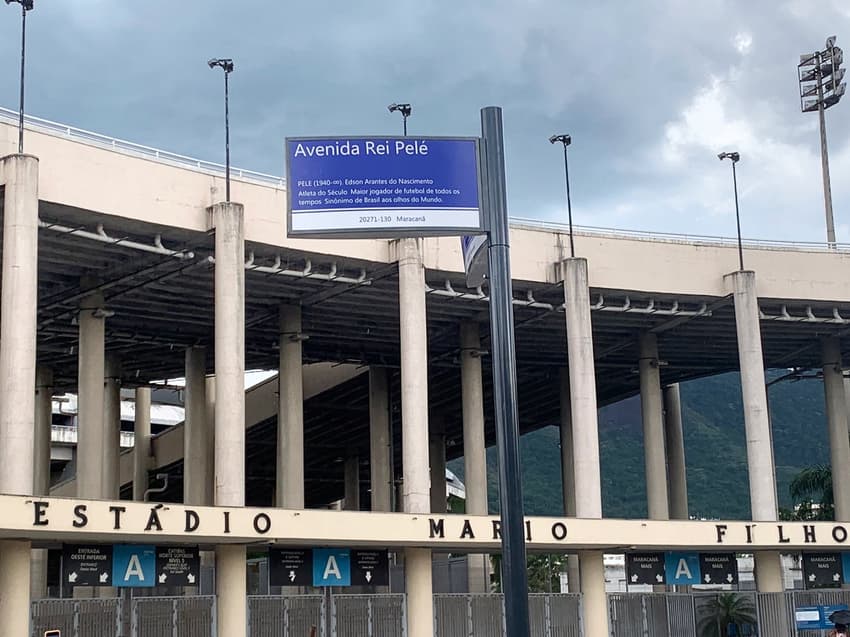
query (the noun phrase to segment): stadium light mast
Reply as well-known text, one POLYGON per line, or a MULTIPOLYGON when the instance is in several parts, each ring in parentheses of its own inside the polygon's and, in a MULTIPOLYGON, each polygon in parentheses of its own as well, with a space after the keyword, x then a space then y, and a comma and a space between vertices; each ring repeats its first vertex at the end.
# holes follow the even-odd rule
POLYGON ((836 36, 832 36, 827 38, 824 50, 801 55, 798 67, 798 78, 800 89, 801 110, 805 113, 817 111, 819 115, 822 169, 826 220, 827 240, 829 247, 835 248, 836 244, 827 144, 825 116, 826 109, 837 104, 846 92, 846 84, 843 80, 846 71, 841 66, 843 62, 843 50, 835 45, 836 36))
POLYGON ((722 152, 717 156, 721 161, 725 159, 730 159, 732 164, 733 182, 737 232, 737 237, 739 260, 739 270, 743 272, 744 268, 742 245, 742 241, 739 209, 736 170, 736 165, 740 158, 739 152, 722 152))
POLYGON ((406 138, 408 134, 407 127, 407 120, 412 112, 412 105, 408 103, 401 104, 393 103, 387 107, 389 112, 400 112, 403 118, 403 134, 406 138))
POLYGON ((34 8, 34 0, 5 0, 7 4, 17 3, 21 5, 22 20, 21 39, 20 87, 19 112, 19 139, 18 150, 19 154, 23 154, 24 120, 25 70, 26 14, 34 8))
POLYGON ((225 122, 226 144, 226 202, 229 203, 231 199, 230 194, 231 190, 230 185, 230 152, 229 129, 229 85, 228 81, 229 75, 234 69, 234 64, 232 59, 223 59, 213 58, 208 61, 208 65, 211 69, 217 67, 222 68, 224 72, 225 98, 225 122))
POLYGON ((563 146, 566 189, 566 195, 568 215, 570 250, 570 256, 575 257, 574 237, 573 230, 573 224, 571 206, 570 187, 568 165, 568 155, 567 148, 571 143, 571 136, 567 134, 552 135, 549 139, 550 143, 553 144, 560 142, 563 146))

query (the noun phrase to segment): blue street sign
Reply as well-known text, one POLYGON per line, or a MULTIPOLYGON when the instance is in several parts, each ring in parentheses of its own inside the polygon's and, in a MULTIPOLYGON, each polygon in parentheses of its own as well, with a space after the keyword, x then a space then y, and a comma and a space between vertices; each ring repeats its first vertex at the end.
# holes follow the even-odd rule
POLYGON ((825 630, 834 628, 834 624, 827 619, 834 612, 840 610, 847 610, 847 604, 829 605, 798 607, 795 610, 795 617, 796 625, 798 630, 825 630))
POLYGON ((115 587, 153 587, 156 583, 156 547, 151 545, 114 545, 113 549, 112 580, 111 585, 115 587))
POLYGON ((288 236, 365 236, 391 238, 398 237, 472 234, 482 229, 478 138, 395 137, 338 138, 286 138, 287 174, 288 236))
POLYGON ((346 549, 313 549, 313 586, 319 587, 330 586, 351 586, 351 568, 350 551, 346 549))
POLYGON ((671 552, 667 552, 665 556, 665 580, 668 585, 696 585, 701 584, 700 560, 698 553, 671 552))

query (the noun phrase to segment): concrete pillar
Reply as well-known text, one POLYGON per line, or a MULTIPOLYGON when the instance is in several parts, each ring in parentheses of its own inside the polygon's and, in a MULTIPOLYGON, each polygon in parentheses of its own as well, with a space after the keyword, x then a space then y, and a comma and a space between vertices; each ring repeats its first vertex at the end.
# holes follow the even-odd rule
POLYGON ((208 505, 212 502, 207 499, 208 485, 210 483, 212 458, 208 452, 211 423, 207 420, 206 347, 189 347, 185 354, 185 370, 186 380, 184 400, 185 417, 184 422, 184 469, 183 500, 185 504, 198 505, 208 505))
POLYGON ((371 506, 372 511, 388 512, 392 510, 392 483, 391 430, 389 404, 389 382, 387 368, 370 367, 369 374, 370 446, 370 472, 371 506))
MULTIPOLYGON (((576 516, 576 502, 574 479, 573 444, 569 373, 566 368, 561 368, 560 373, 560 437, 563 501, 565 516, 571 518, 576 516)), ((567 560, 568 592, 573 593, 580 593, 580 588, 579 560, 577 555, 569 554, 567 560)))
MULTIPOLYGON (((430 488, 428 447, 428 365, 424 267, 418 241, 414 239, 402 239, 397 242, 398 256, 401 365, 403 492, 404 512, 430 514, 430 488)), ((408 548, 405 552, 405 573, 407 597, 407 637, 432 637, 434 633, 431 556, 430 549, 408 548)))
POLYGON ((640 336, 640 355, 639 362, 641 407, 644 441, 646 486, 649 518, 659 520, 669 519, 663 408, 658 361, 657 337, 654 333, 644 332, 640 336))
MULTIPOLYGON (((574 485, 576 513, 578 518, 601 519, 602 509, 595 369, 591 316, 590 312, 587 259, 570 257, 563 262, 565 309, 573 447, 574 485)), ((585 633, 589 635, 608 635, 608 613, 604 590, 604 566, 601 553, 593 551, 579 552, 580 575, 585 633)))
MULTIPOLYGON (((38 366, 36 371, 35 398, 34 455, 33 488, 33 495, 49 495, 50 479, 50 464, 53 379, 52 370, 42 366, 38 366)), ((33 599, 40 599, 47 596, 47 551, 43 549, 33 549, 31 557, 31 595, 33 599)))
POLYGON ((429 440, 430 484, 430 512, 435 513, 444 514, 447 510, 446 467, 445 434, 430 434, 429 440))
POLYGON ((301 307, 296 305, 280 305, 279 393, 278 426, 277 469, 276 499, 278 507, 290 509, 304 509, 304 443, 303 420, 302 341, 302 326, 301 307))
POLYGON ((104 344, 104 334, 103 299, 101 293, 95 293, 81 300, 79 316, 78 387, 78 440, 76 454, 77 496, 81 498, 99 499, 104 497, 102 467, 102 446, 104 438, 104 344))
MULTIPOLYGON (((726 284, 733 291, 747 446, 747 453, 752 517, 753 521, 775 521, 777 517, 775 470, 770 429, 759 318, 759 310, 754 271, 738 271, 725 276, 726 284)), ((777 592, 783 590, 784 585, 781 576, 781 566, 778 553, 767 552, 762 555, 756 554, 756 564, 761 567, 757 582, 758 589, 763 592, 777 592), (768 565, 775 558, 776 565, 768 565)))
MULTIPOLYGON (((245 330, 244 214, 242 205, 233 203, 220 203, 213 206, 212 211, 215 228, 215 427, 215 506, 242 507, 245 502, 245 394, 244 390, 245 330)), ((245 546, 225 545, 216 546, 217 627, 219 634, 237 637, 247 635, 246 558, 245 546)))
POLYGON ((827 421, 829 434, 835 516, 836 521, 850 521, 850 439, 848 439, 848 419, 844 388, 840 339, 835 335, 822 340, 823 380, 827 421))
MULTIPOLYGON (((480 333, 479 324, 475 322, 461 323, 460 332, 463 432, 463 443, 466 497, 466 512, 472 515, 488 515, 488 503, 485 428, 480 333)), ((490 571, 489 556, 485 554, 469 554, 467 558, 467 579, 469 593, 487 593, 490 588, 490 571)))
POLYGON ((667 387, 665 391, 665 425, 670 514, 672 519, 689 519, 687 480, 679 383, 667 387))
POLYGON ((353 456, 346 459, 344 465, 344 510, 351 511, 360 511, 360 460, 358 456, 353 456))
MULTIPOLYGON (((5 180, 2 249, 2 288, 0 292, 0 415, 0 493, 28 495, 33 493, 33 470, 35 410, 36 342, 38 223, 38 160, 34 156, 12 155, 2 159, 2 170, 5 180)), ((5 635, 29 635, 30 611, 30 568, 31 544, 27 541, 2 541, 0 545, 0 624, 5 635)))
POLYGON ((119 465, 121 418, 121 399, 120 395, 121 383, 121 361, 113 355, 109 355, 106 359, 104 385, 104 394, 103 417, 104 421, 102 447, 102 470, 103 498, 115 500, 119 498, 119 465))
POLYGON ((148 486, 148 474, 150 466, 151 448, 151 387, 137 387, 135 391, 134 420, 134 455, 133 500, 142 501, 148 486))

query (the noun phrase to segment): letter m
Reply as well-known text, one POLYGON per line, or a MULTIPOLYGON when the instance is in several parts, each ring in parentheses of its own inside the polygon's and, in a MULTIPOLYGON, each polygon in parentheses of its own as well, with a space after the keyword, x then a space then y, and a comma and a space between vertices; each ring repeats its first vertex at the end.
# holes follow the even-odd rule
POLYGON ((443 539, 445 537, 444 524, 444 519, 435 520, 434 518, 429 519, 430 531, 429 537, 432 538, 438 537, 443 539))

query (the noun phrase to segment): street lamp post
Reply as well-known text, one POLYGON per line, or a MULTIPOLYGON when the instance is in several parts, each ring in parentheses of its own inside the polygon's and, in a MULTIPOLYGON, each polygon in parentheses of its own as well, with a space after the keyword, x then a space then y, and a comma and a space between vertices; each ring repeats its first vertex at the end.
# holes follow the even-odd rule
POLYGON ((407 134, 407 118, 411 115, 412 111, 412 107, 410 103, 399 104, 393 103, 388 106, 389 112, 400 112, 403 118, 403 134, 406 138, 407 134))
POLYGON ((722 152, 717 156, 721 161, 724 159, 730 159, 732 164, 734 194, 736 217, 738 250, 739 258, 739 270, 744 271, 740 218, 736 172, 736 165, 740 158, 739 152, 722 152))
POLYGON ((5 0, 7 4, 17 3, 21 5, 22 20, 21 43, 20 85, 19 118, 19 139, 18 152, 23 154, 24 118, 25 70, 25 60, 26 22, 26 13, 34 8, 34 0, 5 0))
POLYGON ((846 71, 841 66, 843 59, 843 52, 840 47, 835 46, 836 37, 832 36, 827 39, 824 50, 801 55, 798 67, 798 77, 800 86, 801 112, 818 112, 820 133, 822 170, 826 220, 827 240, 830 247, 834 248, 836 244, 828 156, 825 117, 825 110, 838 103, 846 91, 846 83, 842 81, 846 71))
POLYGON ((232 59, 221 59, 213 58, 208 61, 208 66, 211 68, 219 67, 223 69, 224 73, 225 97, 225 123, 226 145, 226 202, 230 202, 231 197, 230 178, 230 153, 229 130, 229 85, 228 81, 229 75, 234 69, 234 64, 232 59))
POLYGON ((570 256, 575 257, 572 215, 571 208, 570 187, 568 165, 568 157, 567 148, 571 143, 571 139, 570 135, 564 134, 554 135, 549 138, 550 143, 554 144, 560 141, 563 145, 566 188, 566 193, 568 214, 570 249, 570 256))

